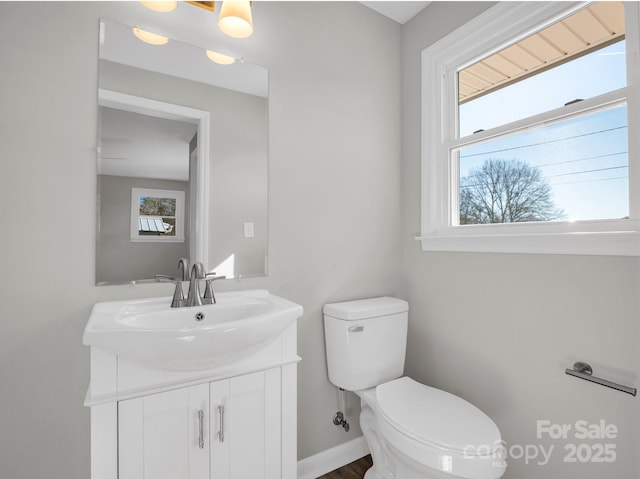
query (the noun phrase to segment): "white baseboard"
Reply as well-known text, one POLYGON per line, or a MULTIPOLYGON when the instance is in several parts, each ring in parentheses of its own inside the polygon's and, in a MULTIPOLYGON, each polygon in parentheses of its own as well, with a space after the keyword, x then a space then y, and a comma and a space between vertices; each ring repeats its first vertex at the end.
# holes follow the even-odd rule
POLYGON ((298 461, 298 479, 315 479, 322 475, 341 467, 369 454, 369 450, 364 437, 361 436, 349 441, 298 461))

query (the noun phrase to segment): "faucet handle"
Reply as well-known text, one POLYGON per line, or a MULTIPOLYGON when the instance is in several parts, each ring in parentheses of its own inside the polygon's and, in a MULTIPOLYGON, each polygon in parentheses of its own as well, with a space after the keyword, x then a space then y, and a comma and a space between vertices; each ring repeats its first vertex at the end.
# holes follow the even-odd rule
POLYGON ((169 282, 174 283, 179 280, 174 277, 169 275, 161 274, 157 274, 156 273, 155 278, 157 282, 169 282))
POLYGON ((168 275, 159 274, 155 276, 156 281, 161 282, 167 282, 174 283, 175 287, 171 305, 172 308, 176 308, 184 306, 184 296, 182 288, 182 280, 168 275))
POLYGON ((212 282, 216 280, 224 279, 227 277, 223 275, 217 277, 215 272, 205 274, 205 278, 206 282, 205 291, 203 297, 203 304, 216 304, 216 301, 212 286, 212 282))
POLYGON ((217 276, 215 272, 210 272, 212 273, 206 273, 204 277, 204 278, 208 284, 216 280, 226 279, 226 275, 221 275, 217 276))

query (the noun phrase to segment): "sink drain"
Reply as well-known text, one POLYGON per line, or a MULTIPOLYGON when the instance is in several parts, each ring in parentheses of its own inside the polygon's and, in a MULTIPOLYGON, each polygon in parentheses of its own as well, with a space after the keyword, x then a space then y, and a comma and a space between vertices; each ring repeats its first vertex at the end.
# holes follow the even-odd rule
POLYGON ((195 320, 198 321, 202 321, 205 317, 204 313, 200 312, 199 312, 195 314, 195 320))

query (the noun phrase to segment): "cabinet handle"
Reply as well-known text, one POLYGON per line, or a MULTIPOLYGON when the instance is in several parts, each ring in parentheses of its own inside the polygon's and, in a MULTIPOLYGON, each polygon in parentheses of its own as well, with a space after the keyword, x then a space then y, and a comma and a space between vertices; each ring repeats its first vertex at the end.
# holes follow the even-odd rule
POLYGON ((220 428, 218 432, 219 443, 223 443, 224 441, 224 415, 225 409, 224 411, 224 406, 220 405, 221 406, 218 406, 219 419, 220 423, 220 428))
POLYGON ((200 449, 203 449, 205 444, 204 439, 204 414, 203 410, 199 410, 197 414, 198 416, 198 445, 200 449))

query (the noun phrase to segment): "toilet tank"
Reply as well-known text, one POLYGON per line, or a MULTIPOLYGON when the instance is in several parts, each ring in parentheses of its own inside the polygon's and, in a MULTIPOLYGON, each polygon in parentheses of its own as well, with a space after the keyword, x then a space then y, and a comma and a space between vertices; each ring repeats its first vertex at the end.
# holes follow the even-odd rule
POLYGON ((374 298, 328 304, 323 307, 326 350, 329 378, 333 384, 346 390, 355 391, 373 387, 403 375, 406 347, 408 316, 408 302, 387 296, 374 298))

